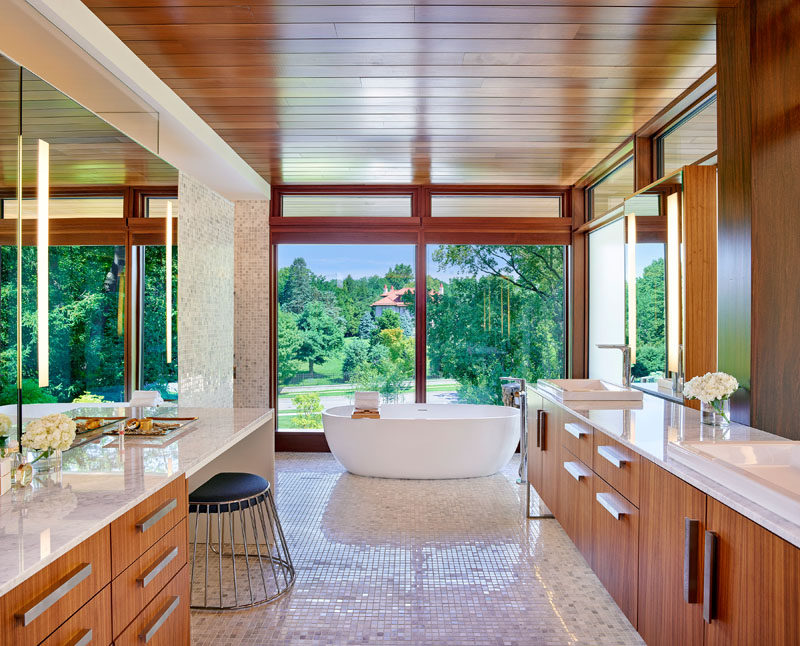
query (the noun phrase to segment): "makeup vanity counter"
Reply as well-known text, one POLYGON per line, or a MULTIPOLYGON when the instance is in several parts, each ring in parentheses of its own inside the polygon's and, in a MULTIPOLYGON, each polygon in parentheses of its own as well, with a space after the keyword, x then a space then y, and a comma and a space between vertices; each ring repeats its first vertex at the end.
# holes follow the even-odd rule
POLYGON ((702 425, 699 411, 645 393, 642 403, 623 405, 606 402, 563 402, 544 390, 529 388, 529 481, 627 617, 650 646, 682 644, 796 644, 800 621, 800 525, 758 504, 751 486, 732 488, 675 458, 679 443, 696 441, 701 446, 740 442, 786 442, 783 438, 735 423, 726 429, 702 425))
POLYGON ((273 410, 261 409, 223 409, 171 408, 158 411, 162 415, 199 418, 189 426, 162 437, 103 436, 64 452, 61 473, 34 477, 34 485, 0 496, 0 596, 0 644, 76 643, 115 644, 134 643, 149 634, 150 644, 179 643, 184 640, 162 641, 185 633, 188 644, 188 492, 219 471, 236 470, 255 472, 274 482, 273 410))

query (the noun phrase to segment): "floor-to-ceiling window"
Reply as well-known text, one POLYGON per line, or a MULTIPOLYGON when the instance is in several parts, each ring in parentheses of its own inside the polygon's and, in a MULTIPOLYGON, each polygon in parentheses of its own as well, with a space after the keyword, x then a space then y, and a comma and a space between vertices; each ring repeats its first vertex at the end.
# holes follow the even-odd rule
POLYGON ((282 244, 277 247, 277 338, 278 430, 320 430, 322 426, 321 411, 328 407, 352 403, 355 390, 377 390, 385 402, 415 401, 415 248, 411 245, 369 244, 282 244))

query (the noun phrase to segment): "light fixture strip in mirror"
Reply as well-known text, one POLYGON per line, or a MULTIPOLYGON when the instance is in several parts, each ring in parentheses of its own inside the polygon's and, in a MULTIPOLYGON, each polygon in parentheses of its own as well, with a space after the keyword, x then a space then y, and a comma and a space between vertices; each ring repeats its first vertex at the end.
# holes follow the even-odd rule
POLYGON ((39 138, 38 143, 37 209, 37 337, 39 388, 46 388, 49 384, 49 291, 48 287, 49 267, 49 143, 39 138))
POLYGON ((19 115, 17 146, 17 198, 16 205, 17 209, 16 232, 16 350, 17 376, 17 442, 20 455, 25 455, 22 451, 22 405, 23 401, 22 394, 22 164, 22 148, 23 144, 22 135, 22 67, 19 71, 19 95, 18 99, 19 115))
POLYGON ((626 271, 628 295, 627 301, 628 317, 628 342, 631 354, 630 357, 631 364, 636 363, 637 341, 637 309, 636 286, 636 246, 637 242, 636 225, 636 216, 633 212, 626 215, 627 224, 626 271))
POLYGON ((667 338, 668 371, 678 373, 680 366, 680 304, 681 296, 680 273, 680 230, 678 193, 671 193, 667 198, 667 338))
POLYGON ((166 317, 166 363, 172 363, 172 311, 173 307, 172 298, 172 262, 173 228, 172 201, 170 199, 167 203, 166 232, 165 261, 166 268, 165 275, 166 317))

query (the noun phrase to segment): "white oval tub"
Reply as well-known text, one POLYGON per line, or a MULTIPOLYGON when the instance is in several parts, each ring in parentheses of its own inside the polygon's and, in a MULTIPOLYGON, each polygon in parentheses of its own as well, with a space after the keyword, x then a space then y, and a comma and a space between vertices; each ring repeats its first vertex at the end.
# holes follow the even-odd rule
POLYGON ((519 442, 519 410, 511 407, 463 404, 390 404, 381 407, 381 419, 351 419, 353 406, 338 406, 327 409, 322 415, 325 435, 332 453, 345 469, 356 475, 405 479, 434 479, 467 478, 493 475, 509 462, 519 442))

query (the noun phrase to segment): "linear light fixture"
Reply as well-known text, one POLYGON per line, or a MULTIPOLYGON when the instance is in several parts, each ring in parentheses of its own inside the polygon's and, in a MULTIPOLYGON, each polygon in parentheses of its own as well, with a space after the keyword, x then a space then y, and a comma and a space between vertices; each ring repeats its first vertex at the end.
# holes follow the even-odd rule
POLYGON ((49 143, 39 138, 38 143, 37 211, 37 330, 39 387, 46 388, 49 384, 49 290, 48 286, 49 270, 49 143))
POLYGON ((165 249, 166 259, 165 284, 166 306, 166 363, 172 363, 172 356, 173 352, 172 343, 172 312, 173 308, 172 295, 172 262, 173 228, 172 201, 168 199, 167 204, 166 233, 166 245, 165 249))
POLYGON ((636 232, 636 214, 630 213, 626 216, 627 228, 627 243, 626 247, 627 257, 626 267, 628 294, 627 304, 628 310, 628 343, 630 347, 630 358, 631 364, 636 363, 637 341, 637 310, 636 287, 636 252, 635 250, 637 241, 636 232))
POLYGON ((672 193, 667 198, 667 275, 666 279, 667 299, 667 340, 668 370, 675 373, 679 372, 680 354, 680 232, 678 193, 672 193))

